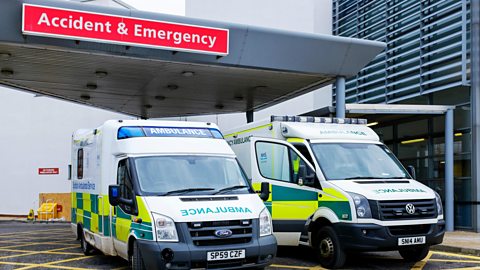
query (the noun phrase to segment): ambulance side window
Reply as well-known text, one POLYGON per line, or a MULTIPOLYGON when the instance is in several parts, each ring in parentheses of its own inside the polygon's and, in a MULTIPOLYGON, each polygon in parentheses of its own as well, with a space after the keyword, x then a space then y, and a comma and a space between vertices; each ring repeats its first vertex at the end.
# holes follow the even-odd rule
MULTIPOLYGON (((117 183, 120 187, 120 194, 122 198, 129 199, 133 199, 133 188, 127 166, 127 159, 122 159, 124 160, 119 161, 117 173, 117 183)), ((131 206, 120 204, 120 208, 125 212, 129 214, 132 214, 133 210, 131 206)))
POLYGON ((261 175, 266 178, 287 182, 291 182, 292 179, 290 173, 290 165, 289 150, 287 146, 280 144, 273 143, 267 142, 256 142, 255 149, 256 147, 256 155, 258 167, 261 175))
POLYGON ((83 157, 84 159, 83 149, 79 149, 77 152, 77 179, 83 179, 83 157))
POLYGON ((293 144, 293 145, 308 161, 313 165, 314 163, 311 155, 305 144, 295 143, 297 144, 293 144))

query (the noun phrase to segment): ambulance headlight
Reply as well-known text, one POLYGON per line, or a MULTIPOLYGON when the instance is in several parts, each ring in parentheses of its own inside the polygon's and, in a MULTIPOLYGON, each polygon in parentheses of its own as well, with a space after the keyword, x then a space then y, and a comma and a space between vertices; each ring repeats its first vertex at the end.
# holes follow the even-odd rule
POLYGON ((266 208, 260 213, 259 218, 260 236, 267 236, 272 234, 272 220, 269 212, 267 208, 266 208))
POLYGON ((368 200, 364 196, 354 193, 349 193, 353 200, 355 205, 357 217, 360 218, 372 218, 372 215, 368 200))
POLYGON ((436 197, 436 201, 437 209, 438 216, 440 216, 444 214, 443 212, 443 208, 442 201, 440 196, 436 191, 435 193, 436 197))
POLYGON ((178 236, 176 228, 174 221, 170 218, 159 214, 153 213, 157 241, 174 242, 178 242, 178 236))

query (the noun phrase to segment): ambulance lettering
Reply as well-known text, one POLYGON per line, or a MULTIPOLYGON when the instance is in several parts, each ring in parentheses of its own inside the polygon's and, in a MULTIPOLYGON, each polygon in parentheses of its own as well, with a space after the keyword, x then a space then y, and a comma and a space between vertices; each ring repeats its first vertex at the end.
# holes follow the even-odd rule
POLYGON ((252 211, 247 207, 218 207, 212 208, 209 207, 205 208, 196 208, 184 209, 180 210, 182 216, 191 216, 205 214, 209 214, 230 213, 252 213, 252 211))

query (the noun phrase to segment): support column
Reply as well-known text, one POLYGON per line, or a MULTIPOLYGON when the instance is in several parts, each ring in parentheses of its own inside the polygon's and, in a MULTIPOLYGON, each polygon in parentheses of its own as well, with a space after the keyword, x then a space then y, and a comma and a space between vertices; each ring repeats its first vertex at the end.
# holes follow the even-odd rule
POLYGON ((248 110, 247 112, 246 110, 246 115, 247 123, 250 123, 254 121, 254 111, 252 110, 248 110))
POLYGON ((471 141, 472 149, 471 170, 473 193, 473 199, 477 204, 472 206, 474 210, 473 213, 473 226, 475 231, 480 232, 480 204, 478 204, 480 201, 480 126, 480 1, 471 1, 471 31, 470 35, 471 43, 470 47, 471 49, 471 88, 472 136, 471 141))
POLYGON ((336 86, 336 117, 339 118, 345 118, 345 77, 340 76, 336 78, 335 88, 336 86))
POLYGON ((454 124, 453 109, 448 109, 446 113, 445 120, 445 207, 444 211, 446 224, 446 231, 454 231, 454 171, 453 173, 454 165, 454 154, 453 150, 454 140, 454 124))

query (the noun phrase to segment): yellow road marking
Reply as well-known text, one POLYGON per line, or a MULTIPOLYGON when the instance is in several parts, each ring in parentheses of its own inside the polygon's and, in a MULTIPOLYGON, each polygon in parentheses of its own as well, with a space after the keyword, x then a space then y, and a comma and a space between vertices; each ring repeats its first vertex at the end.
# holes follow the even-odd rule
POLYGON ((463 268, 449 268, 452 270, 476 270, 480 269, 480 267, 467 267, 463 268))
MULTIPOLYGON (((61 268, 61 266, 56 265, 56 264, 73 261, 86 259, 90 258, 94 258, 95 257, 87 256, 83 256, 81 257, 68 259, 50 262, 49 263, 39 264, 33 266, 29 266, 20 268, 17 268, 18 270, 23 269, 28 269, 40 267, 50 267, 55 266, 52 268, 61 268)), ((76 268, 70 267, 67 269, 86 269, 84 268, 76 268)))
MULTIPOLYGON (((29 266, 33 268, 40 267, 40 265, 27 263, 9 262, 0 262, 0 265, 4 265, 23 266, 29 266)), ((42 265, 41 267, 45 268, 62 269, 76 270, 80 270, 89 269, 87 268, 79 268, 64 266, 60 266, 52 265, 54 266, 46 265, 42 265)), ((16 268, 19 269, 21 268, 16 268)))
POLYGON ((430 257, 434 254, 430 251, 424 259, 414 264, 412 268, 411 269, 419 270, 423 269, 423 268, 426 264, 430 258, 430 257))
MULTIPOLYGON (((41 251, 42 253, 47 253, 63 255, 83 255, 83 253, 79 252, 64 252, 46 251, 41 251)), ((14 252, 21 253, 29 253, 40 252, 40 251, 30 250, 24 250, 10 249, 0 248, 0 251, 14 252)), ((65 249, 69 249, 72 247, 65 247, 67 248, 62 248, 65 249)))
POLYGON ((457 257, 471 259, 476 260, 480 260, 480 257, 475 256, 471 255, 467 255, 454 253, 438 251, 433 251, 434 254, 447 256, 452 257, 457 257))
POLYGON ((467 263, 480 264, 480 261, 478 260, 457 260, 441 259, 430 259, 430 261, 439 262, 445 262, 462 263, 467 263))
POLYGON ((301 266, 284 265, 274 264, 270 265, 272 267, 282 268, 299 269, 309 269, 307 270, 311 269, 311 267, 301 266))
POLYGON ((25 234, 29 234, 43 232, 49 232, 54 231, 65 232, 65 229, 48 229, 46 230, 38 230, 28 231, 20 232, 4 233, 0 234, 0 236, 12 235, 25 234))
POLYGON ((71 244, 63 243, 63 241, 55 241, 51 242, 38 242, 23 244, 16 245, 10 246, 6 246, 2 248, 13 248, 29 246, 42 245, 64 245, 73 246, 77 246, 77 244, 71 244))
MULTIPOLYGON (((63 247, 65 248, 60 248, 44 251, 35 251, 27 253, 11 255, 0 257, 0 259, 5 259, 17 257, 33 255, 38 254, 43 254, 51 252, 59 251, 60 250, 68 249, 71 247, 63 247)), ((77 256, 79 255, 83 255, 81 254, 73 254, 77 256)))
POLYGON ((309 269, 312 270, 325 270, 327 269, 320 266, 316 266, 312 268, 309 269))

